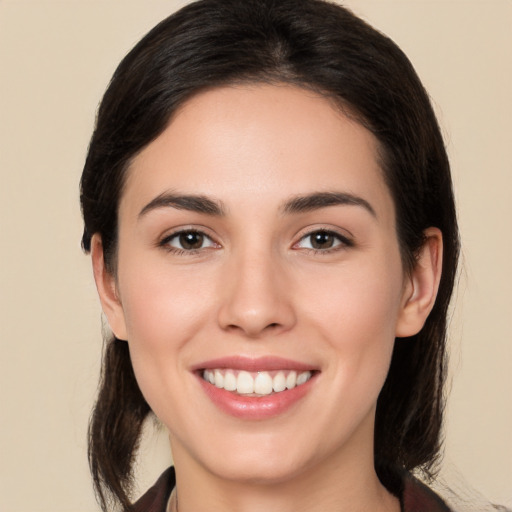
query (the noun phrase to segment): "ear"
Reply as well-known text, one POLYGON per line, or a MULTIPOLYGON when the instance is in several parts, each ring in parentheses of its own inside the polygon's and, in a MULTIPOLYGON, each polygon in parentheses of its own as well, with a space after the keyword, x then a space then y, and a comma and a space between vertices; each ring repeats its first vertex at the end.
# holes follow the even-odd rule
POLYGON ((401 310, 397 321, 396 332, 396 337, 406 337, 415 335, 421 330, 435 302, 442 272, 443 248, 442 234, 440 230, 432 227, 424 231, 425 240, 417 256, 416 263, 405 283, 401 310))
POLYGON ((91 255, 94 277, 103 312, 107 318, 110 327, 116 338, 123 340, 127 340, 126 324, 122 304, 119 296, 115 277, 112 273, 108 271, 105 265, 103 246, 100 234, 94 234, 91 241, 91 255))

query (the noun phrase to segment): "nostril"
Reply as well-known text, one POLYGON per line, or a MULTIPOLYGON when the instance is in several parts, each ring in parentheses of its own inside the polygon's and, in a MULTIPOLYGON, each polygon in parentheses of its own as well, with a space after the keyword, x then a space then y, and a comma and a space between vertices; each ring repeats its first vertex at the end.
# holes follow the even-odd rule
POLYGON ((263 331, 275 331, 282 325, 278 322, 268 323, 263 329, 258 328, 253 331, 250 327, 246 326, 245 327, 235 324, 230 324, 225 328, 230 331, 237 331, 241 330, 244 331, 251 336, 255 335, 259 335, 263 331))

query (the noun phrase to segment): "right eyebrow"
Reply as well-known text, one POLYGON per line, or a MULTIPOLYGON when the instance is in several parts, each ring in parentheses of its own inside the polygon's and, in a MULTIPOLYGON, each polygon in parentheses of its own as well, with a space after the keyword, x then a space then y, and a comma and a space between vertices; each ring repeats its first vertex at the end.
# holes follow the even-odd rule
POLYGON ((149 212, 161 208, 168 208, 168 207, 200 213, 212 216, 225 216, 226 210, 222 202, 214 200, 202 195, 183 195, 170 192, 165 192, 156 197, 143 207, 138 216, 139 219, 149 212))

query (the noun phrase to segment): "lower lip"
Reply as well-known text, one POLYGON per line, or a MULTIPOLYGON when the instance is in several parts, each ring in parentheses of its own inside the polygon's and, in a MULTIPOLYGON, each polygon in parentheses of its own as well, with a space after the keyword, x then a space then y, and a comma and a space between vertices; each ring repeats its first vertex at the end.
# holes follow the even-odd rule
POLYGON ((262 420, 282 414, 304 397, 310 390, 316 379, 316 372, 308 381, 294 388, 264 396, 246 396, 237 394, 215 386, 206 381, 200 376, 197 376, 203 389, 212 402, 224 412, 238 418, 250 420, 262 420))
POLYGON ((277 416, 285 412, 304 397, 310 390, 316 379, 316 372, 307 382, 292 389, 264 396, 249 396, 239 395, 233 392, 218 388, 206 381, 200 376, 197 376, 203 389, 212 402, 224 412, 232 416, 243 419, 252 420, 261 420, 277 416))

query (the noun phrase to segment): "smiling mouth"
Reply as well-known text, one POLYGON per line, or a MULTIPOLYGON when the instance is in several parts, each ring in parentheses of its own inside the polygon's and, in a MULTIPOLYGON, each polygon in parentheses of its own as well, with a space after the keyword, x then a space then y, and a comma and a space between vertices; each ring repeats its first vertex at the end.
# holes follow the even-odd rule
POLYGON ((238 395, 260 397, 278 393, 293 389, 304 384, 310 380, 315 372, 309 371, 281 370, 248 372, 247 371, 221 368, 223 369, 206 369, 202 370, 201 375, 203 379, 218 388, 230 391, 238 395))

